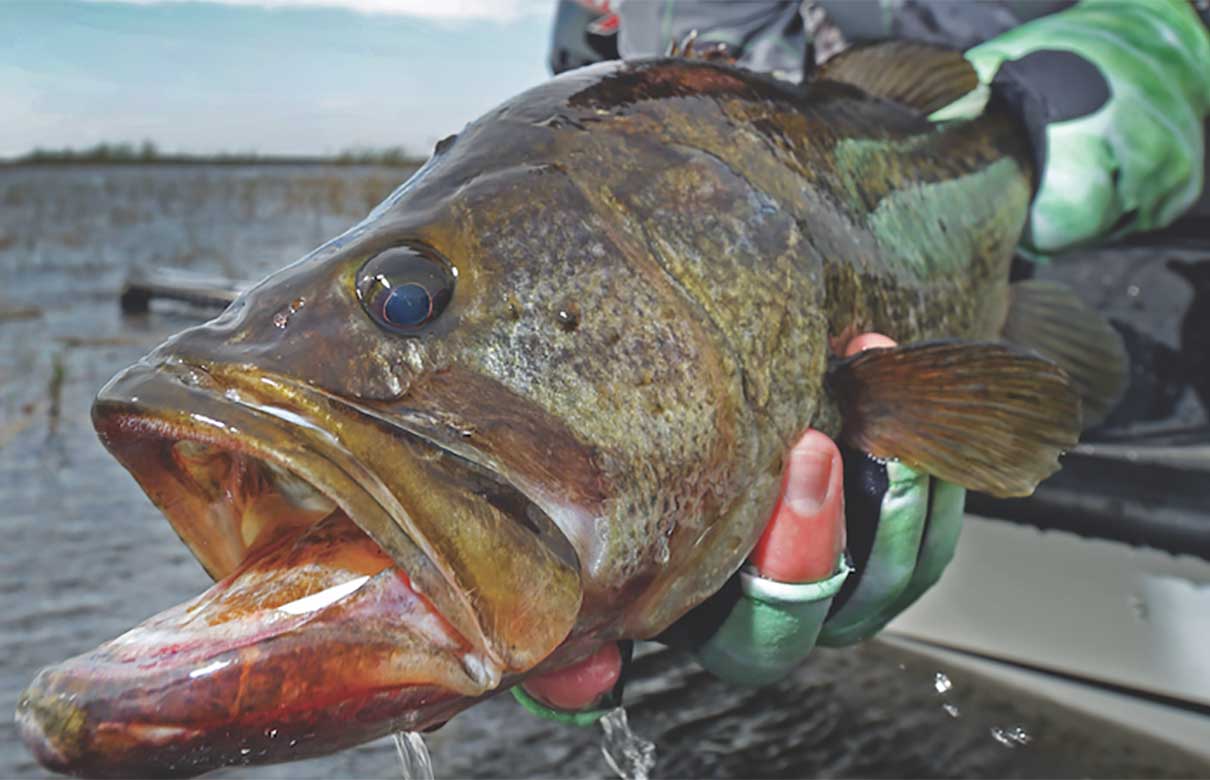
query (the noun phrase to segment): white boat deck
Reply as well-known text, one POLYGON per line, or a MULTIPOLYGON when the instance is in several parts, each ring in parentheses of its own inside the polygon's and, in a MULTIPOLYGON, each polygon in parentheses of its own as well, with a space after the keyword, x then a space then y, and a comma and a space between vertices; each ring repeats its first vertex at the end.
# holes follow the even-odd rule
POLYGON ((952 664, 996 676, 1015 685, 1181 745, 1210 759, 1210 563, 1201 559, 972 516, 967 516, 955 558, 940 583, 890 625, 883 637, 952 664), (1079 679, 1067 682, 1051 673, 1079 679))

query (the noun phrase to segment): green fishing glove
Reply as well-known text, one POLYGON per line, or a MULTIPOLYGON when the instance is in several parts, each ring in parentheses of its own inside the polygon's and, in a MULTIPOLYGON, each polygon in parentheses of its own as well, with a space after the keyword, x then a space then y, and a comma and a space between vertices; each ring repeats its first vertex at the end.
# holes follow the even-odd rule
POLYGON ((969 50, 966 55, 981 79, 1014 108, 1032 136, 1039 180, 1022 246, 1043 256, 1095 240, 1159 228, 1172 222, 1197 199, 1202 186, 1204 143, 1202 120, 1210 108, 1210 35, 1187 0, 1084 0, 1072 8, 1026 23, 969 50))
POLYGON ((966 489, 927 475, 896 462, 882 463, 862 453, 841 449, 845 458, 846 514, 849 553, 856 571, 840 592, 818 638, 819 645, 836 646, 852 644, 870 638, 935 584, 953 557, 963 517, 966 489))
POLYGON ((540 701, 529 693, 520 684, 509 689, 514 698, 527 712, 540 718, 562 724, 584 728, 593 725, 608 713, 611 708, 602 706, 576 711, 561 710, 546 704, 540 701))
POLYGON ((834 575, 822 581, 805 583, 786 583, 762 577, 748 566, 738 574, 739 593, 718 628, 691 651, 699 663, 714 675, 729 682, 753 686, 768 684, 783 678, 801 663, 813 650, 830 607, 851 571, 842 558, 834 575))
MULTIPOLYGON (((633 654, 633 641, 626 640, 615 643, 616 653, 610 653, 611 646, 602 646, 592 658, 586 659, 568 670, 579 668, 580 672, 571 671, 571 679, 582 692, 585 681, 583 674, 584 667, 616 668, 617 677, 610 690, 594 698, 592 702, 577 709, 564 709, 541 700, 526 687, 535 685, 535 679, 515 686, 510 689, 517 702, 528 712, 541 718, 567 725, 582 727, 591 726, 615 708, 622 705, 627 670, 633 654), (614 661, 601 661, 599 665, 592 659, 604 659, 613 654, 614 661)), ((552 692, 548 686, 545 696, 553 698, 552 692)), ((596 689, 590 682, 589 695, 596 689)), ((590 672, 588 676, 600 678, 590 672)), ((564 687, 565 696, 568 690, 564 687)))
POLYGON ((704 667, 718 677, 740 685, 761 685, 777 681, 794 670, 818 644, 832 646, 850 644, 871 637, 935 583, 953 556, 963 516, 965 489, 920 473, 898 463, 881 463, 862 453, 841 449, 844 460, 845 518, 852 568, 842 559, 832 577, 814 583, 784 583, 760 577, 750 566, 726 584, 722 591, 679 621, 659 640, 691 652, 704 667))

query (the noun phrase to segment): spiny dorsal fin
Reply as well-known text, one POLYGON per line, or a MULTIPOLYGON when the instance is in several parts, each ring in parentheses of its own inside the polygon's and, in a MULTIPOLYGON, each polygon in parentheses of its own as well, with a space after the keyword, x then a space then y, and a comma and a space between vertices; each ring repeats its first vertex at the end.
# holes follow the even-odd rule
POLYGON ((1038 483, 1058 469, 1058 455, 1076 444, 1080 429, 1079 398, 1064 371, 1045 359, 998 342, 932 341, 885 349, 870 349, 835 365, 829 374, 829 389, 840 405, 843 421, 842 439, 876 457, 893 459, 956 484, 1000 497, 1030 495, 1038 483))
POLYGON ((960 52, 912 41, 891 41, 851 48, 830 59, 819 69, 817 78, 852 85, 873 96, 900 103, 927 115, 954 102, 979 86, 978 74, 960 52))
POLYGON ((703 45, 697 45, 698 30, 693 29, 684 38, 678 41, 674 40, 669 46, 665 56, 734 65, 738 62, 734 51, 724 42, 714 42, 703 45))
POLYGON ((1084 427, 1091 427, 1103 421, 1123 394, 1128 378, 1128 359, 1121 337, 1100 314, 1087 306, 1068 288, 1060 284, 1039 280, 1027 280, 1010 285, 1010 308, 1001 333, 1006 341, 1034 351, 1061 367, 1068 375, 1081 397, 1084 427))

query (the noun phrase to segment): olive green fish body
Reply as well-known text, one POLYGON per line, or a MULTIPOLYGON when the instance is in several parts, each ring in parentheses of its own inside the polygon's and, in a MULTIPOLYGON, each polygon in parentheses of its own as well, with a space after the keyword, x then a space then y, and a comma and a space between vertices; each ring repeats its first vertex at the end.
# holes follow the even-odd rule
MULTIPOLYGON (((872 329, 906 342, 938 337, 992 338, 1004 318, 1009 261, 1031 196, 1026 149, 1010 120, 996 116, 939 130, 912 110, 841 85, 817 84, 804 94, 742 70, 704 63, 665 60, 590 68, 522 95, 473 125, 437 156, 420 187, 447 193, 459 175, 497 176, 500 207, 487 200, 466 207, 482 246, 510 268, 500 288, 528 293, 550 284, 552 297, 534 305, 534 321, 518 320, 500 351, 523 344, 528 327, 550 328, 540 315, 571 306, 579 313, 576 330, 560 336, 559 362, 538 368, 530 350, 513 353, 533 376, 567 378, 542 403, 595 448, 615 496, 602 515, 568 534, 583 544, 587 593, 597 586, 610 609, 621 595, 633 605, 615 630, 625 636, 650 636, 718 587, 755 541, 775 491, 780 456, 792 436, 812 424, 834 433, 839 422, 821 387, 833 341, 872 329), (476 149, 510 149, 519 158, 485 168, 476 149), (504 232, 526 236, 521 256, 510 256, 504 232), (505 195, 518 187, 534 188, 530 203, 505 195)), ((510 387, 523 396, 543 392, 520 381, 510 387)), ((416 193, 405 192, 396 206, 402 209, 416 193)))
MULTIPOLYGON (((249 290, 220 317, 175 336, 101 389, 92 414, 102 441, 133 475, 217 583, 209 591, 91 652, 44 670, 22 697, 16 721, 26 743, 50 768, 95 775, 184 775, 234 763, 283 761, 335 750, 394 731, 424 729, 535 672, 566 666, 610 639, 652 637, 721 587, 754 546, 777 494, 785 448, 808 425, 833 435, 861 416, 869 451, 953 411, 935 398, 933 376, 1010 387, 1064 389, 1062 373, 999 350, 916 349, 848 364, 834 398, 826 381, 837 348, 857 331, 878 330, 906 344, 936 338, 992 339, 1006 318, 1009 261, 1030 197, 1030 164, 1012 123, 993 110, 975 122, 936 127, 913 109, 837 83, 818 82, 801 92, 740 69, 683 60, 657 60, 583 68, 522 94, 440 143, 430 161, 360 224, 249 290), (895 388, 905 375, 920 414, 897 428, 895 388)), ((941 435, 912 450, 953 473, 982 451, 941 435)), ((1079 409, 1073 397, 1037 420, 1067 436, 1079 409)), ((997 485, 995 433, 1019 431, 1012 422, 991 431, 989 484, 997 485)), ((972 419, 1021 411, 1018 406, 991 403, 972 419)), ((1005 492, 1037 484, 1032 471, 1005 492)), ((1052 456, 1071 436, 1044 441, 1052 456)))

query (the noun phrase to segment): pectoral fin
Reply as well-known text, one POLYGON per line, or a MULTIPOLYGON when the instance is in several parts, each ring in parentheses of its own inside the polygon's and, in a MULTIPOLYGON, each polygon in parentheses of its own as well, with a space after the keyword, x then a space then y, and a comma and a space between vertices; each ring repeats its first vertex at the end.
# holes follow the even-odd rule
POLYGON ((884 349, 871 349, 834 365, 827 386, 840 405, 844 422, 841 438, 876 457, 894 459, 948 481, 999 497, 1030 495, 1038 483, 1058 469, 1058 455, 1076 444, 1080 428, 1080 397, 1067 375, 1052 362, 1003 343, 935 341, 884 349))

